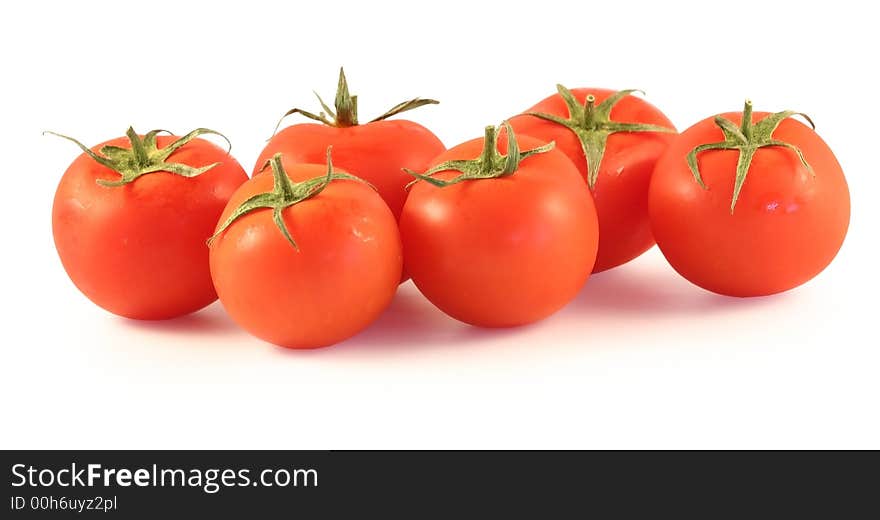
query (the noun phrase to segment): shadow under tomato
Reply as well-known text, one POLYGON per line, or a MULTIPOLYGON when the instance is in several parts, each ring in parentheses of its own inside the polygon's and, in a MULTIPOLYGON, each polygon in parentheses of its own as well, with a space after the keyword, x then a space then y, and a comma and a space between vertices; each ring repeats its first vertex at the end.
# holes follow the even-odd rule
POLYGON ((467 345, 469 348, 483 339, 499 339, 522 328, 504 329, 486 329, 472 326, 458 321, 446 315, 431 304, 410 282, 406 282, 398 291, 388 309, 369 327, 352 338, 331 347, 311 350, 280 349, 293 355, 325 356, 359 356, 368 351, 369 355, 413 352, 424 352, 431 349, 444 349, 467 345))
POLYGON ((173 335, 212 336, 220 336, 229 334, 240 330, 232 320, 225 312, 220 302, 215 302, 200 311, 176 318, 165 320, 133 320, 120 318, 125 326, 154 333, 173 335))
POLYGON ((755 308, 759 306, 773 305, 786 298, 786 293, 763 297, 741 298, 715 294, 690 283, 667 266, 650 266, 634 264, 624 266, 592 276, 571 306, 579 311, 593 315, 624 314, 650 317, 684 315, 698 316, 713 313, 755 308))

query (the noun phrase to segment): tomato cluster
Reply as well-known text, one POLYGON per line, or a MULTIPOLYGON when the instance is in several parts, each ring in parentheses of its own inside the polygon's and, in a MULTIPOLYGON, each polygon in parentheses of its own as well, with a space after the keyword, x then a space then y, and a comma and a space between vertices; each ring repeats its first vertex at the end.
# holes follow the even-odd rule
POLYGON ((778 293, 802 284, 826 268, 841 247, 849 222, 849 192, 839 163, 804 114, 754 112, 748 100, 742 112, 712 116, 679 133, 664 114, 633 91, 557 87, 557 93, 497 126, 486 127, 484 136, 447 149, 433 133, 417 123, 388 117, 437 101, 415 98, 364 124, 358 122, 357 103, 341 70, 333 108, 319 99, 323 112, 289 111, 315 121, 293 125, 276 132, 265 147, 250 178, 230 153, 200 136, 219 133, 202 127, 180 138, 155 130, 142 135, 129 128, 127 135, 90 148, 66 136, 83 150, 60 180, 53 207, 53 232, 59 256, 71 280, 89 299, 110 312, 133 319, 167 319, 191 313, 219 299, 233 320, 258 338, 289 348, 313 348, 335 344, 363 330, 389 306, 401 281, 409 277, 427 299, 453 318, 480 327, 508 327, 531 323, 551 315, 573 299, 591 275, 629 262, 657 244, 673 268, 694 284, 720 294, 745 297, 778 293))

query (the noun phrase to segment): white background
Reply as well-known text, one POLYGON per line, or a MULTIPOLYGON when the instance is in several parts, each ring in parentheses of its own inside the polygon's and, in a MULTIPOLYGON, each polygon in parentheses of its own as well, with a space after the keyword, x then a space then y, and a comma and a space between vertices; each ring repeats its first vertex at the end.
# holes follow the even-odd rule
POLYGON ((880 46, 874 20, 856 4, 740 2, 723 7, 703 2, 406 2, 232 2, 24 2, 8 5, 0 22, 3 67, 0 132, 3 160, 1 305, 3 319, 0 448, 880 448, 880 353, 877 346, 878 197, 876 68, 872 58, 880 46), (90 304, 67 279, 53 248, 49 212, 57 180, 78 152, 71 144, 39 133, 50 128, 92 144, 121 134, 131 124, 141 131, 165 127, 181 133, 201 125, 221 130, 233 141, 233 153, 248 171, 281 113, 294 106, 316 109, 312 88, 332 99, 338 67, 344 65, 364 119, 412 96, 435 97, 443 103, 409 113, 451 146, 552 93, 555 85, 639 88, 682 129, 705 116, 739 108, 748 95, 760 110, 798 109, 810 113, 842 164, 850 182, 853 212, 849 236, 833 265, 809 284, 781 296, 744 300, 712 296, 678 277, 655 249, 625 267, 592 278, 575 302, 545 322, 518 330, 482 331, 456 323, 430 306, 409 283, 386 313, 369 331, 339 346, 311 352, 283 351, 240 332, 217 304, 198 314, 165 323, 136 323, 111 316, 90 304))

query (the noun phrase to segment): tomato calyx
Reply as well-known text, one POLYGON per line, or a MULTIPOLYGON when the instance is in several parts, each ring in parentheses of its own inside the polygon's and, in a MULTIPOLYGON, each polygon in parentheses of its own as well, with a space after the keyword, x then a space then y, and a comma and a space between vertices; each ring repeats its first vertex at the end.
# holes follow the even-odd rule
POLYGON ((587 163, 587 178, 590 189, 594 189, 604 154, 608 137, 613 133, 624 132, 646 132, 675 133, 674 129, 658 125, 637 123, 613 122, 610 117, 611 110, 622 98, 635 92, 645 93, 640 90, 634 89, 617 91, 602 102, 596 105, 595 95, 588 95, 583 105, 579 103, 572 92, 561 84, 557 84, 557 90, 567 106, 569 114, 568 119, 551 114, 536 112, 527 112, 526 114, 559 124, 571 130, 579 138, 587 163))
POLYGON ((124 134, 131 143, 131 148, 123 148, 119 146, 103 145, 97 154, 88 147, 72 137, 48 131, 43 132, 43 135, 48 134, 66 139, 76 145, 97 163, 110 169, 122 176, 117 182, 100 179, 94 181, 102 186, 113 187, 126 185, 149 173, 166 172, 183 177, 196 177, 221 164, 218 162, 197 168, 184 164, 167 162, 169 156, 180 148, 200 135, 209 134, 218 135, 223 138, 228 146, 227 153, 232 150, 232 144, 222 133, 206 128, 198 128, 173 142, 164 148, 157 148, 156 137, 161 133, 172 134, 167 130, 150 130, 142 139, 131 126, 124 134))
POLYGON ((49 131, 44 132, 73 142, 87 155, 100 164, 120 174, 121 178, 115 181, 96 179, 97 184, 107 187, 116 187, 128 184, 144 175, 159 172, 166 172, 189 178, 195 177, 221 164, 217 162, 198 168, 180 163, 170 163, 166 160, 176 151, 200 135, 213 134, 222 137, 228 145, 227 154, 231 149, 231 143, 222 133, 206 128, 199 128, 179 138, 161 149, 157 147, 156 140, 159 133, 172 133, 166 130, 153 130, 141 137, 130 126, 125 133, 131 144, 131 149, 106 144, 96 153, 74 138, 49 131))
POLYGON ((486 126, 482 152, 478 158, 470 160, 453 160, 442 163, 421 173, 405 168, 402 170, 417 178, 408 184, 407 188, 421 180, 438 187, 444 187, 467 180, 486 179, 498 178, 511 175, 517 171, 522 160, 532 155, 548 152, 555 147, 555 142, 551 142, 542 146, 521 152, 512 128, 508 122, 504 121, 500 127, 486 126), (497 132, 502 127, 506 130, 507 136, 508 153, 504 155, 497 150, 497 132), (436 173, 449 170, 461 172, 461 174, 448 181, 443 180, 432 177, 436 173))
MULTIPOLYGON (((335 110, 329 107, 317 92, 314 92, 323 110, 317 114, 297 108, 287 111, 280 119, 273 134, 277 132, 281 124, 286 117, 295 114, 299 114, 309 119, 334 127, 345 128, 359 125, 357 105, 357 96, 350 94, 348 85, 343 68, 340 68, 337 90, 334 103, 335 110)), ((436 104, 440 102, 432 99, 415 98, 401 103, 394 106, 381 115, 369 121, 368 123, 380 121, 401 113, 429 104, 436 104)))
POLYGON ((731 214, 733 214, 740 192, 747 176, 750 165, 758 149, 773 146, 783 147, 795 152, 803 166, 813 175, 816 175, 800 148, 790 143, 772 138, 772 134, 783 120, 799 114, 815 129, 815 125, 807 114, 788 110, 771 114, 756 123, 752 122, 753 103, 746 99, 743 111, 742 122, 739 127, 731 121, 719 115, 714 118, 715 123, 722 131, 725 138, 723 141, 698 145, 687 154, 687 162, 695 179, 703 189, 708 189, 702 178, 697 161, 697 155, 710 150, 739 150, 739 156, 737 161, 735 182, 730 209, 731 214))
POLYGON ((323 190, 334 180, 342 179, 353 180, 371 185, 367 182, 352 175, 334 170, 331 157, 331 151, 332 147, 327 148, 327 174, 300 182, 293 182, 284 169, 281 158, 283 154, 277 153, 262 166, 260 173, 268 167, 272 169, 274 183, 272 191, 257 194, 249 198, 239 205, 217 230, 208 241, 209 246, 229 227, 240 218, 247 214, 260 209, 272 209, 274 222, 288 242, 299 252, 299 248, 288 229, 283 219, 282 211, 317 195, 323 190))

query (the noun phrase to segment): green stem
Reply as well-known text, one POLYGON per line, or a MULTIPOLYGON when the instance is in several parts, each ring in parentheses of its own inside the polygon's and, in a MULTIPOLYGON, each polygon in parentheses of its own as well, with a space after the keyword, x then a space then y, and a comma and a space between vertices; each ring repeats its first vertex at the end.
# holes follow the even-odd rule
POLYGON ((484 134, 484 143, 482 151, 481 150, 480 160, 484 164, 488 165, 492 163, 494 157, 497 152, 497 127, 490 125, 485 127, 484 134))
POLYGON ((595 112, 595 96, 591 94, 586 96, 584 115, 584 122, 583 126, 587 129, 591 129, 596 125, 595 121, 596 117, 595 112))
POLYGON ((131 148, 135 159, 136 164, 142 167, 146 165, 149 160, 147 151, 143 142, 140 137, 135 131, 133 127, 129 127, 126 134, 131 144, 131 148))
POLYGON ((340 72, 335 100, 336 127, 348 127, 358 125, 356 96, 351 96, 344 73, 344 69, 340 68, 340 72))
POLYGON ((281 174, 273 175, 273 179, 274 191, 278 192, 282 197, 289 198, 293 197, 294 193, 293 184, 289 176, 284 173, 284 169, 282 163, 282 155, 279 153, 273 156, 270 160, 270 164, 273 172, 281 172, 281 174))
POLYGON ((741 126, 741 130, 743 135, 747 141, 752 141, 752 128, 753 124, 752 121, 753 105, 752 101, 747 99, 745 102, 744 107, 742 118, 741 126))

